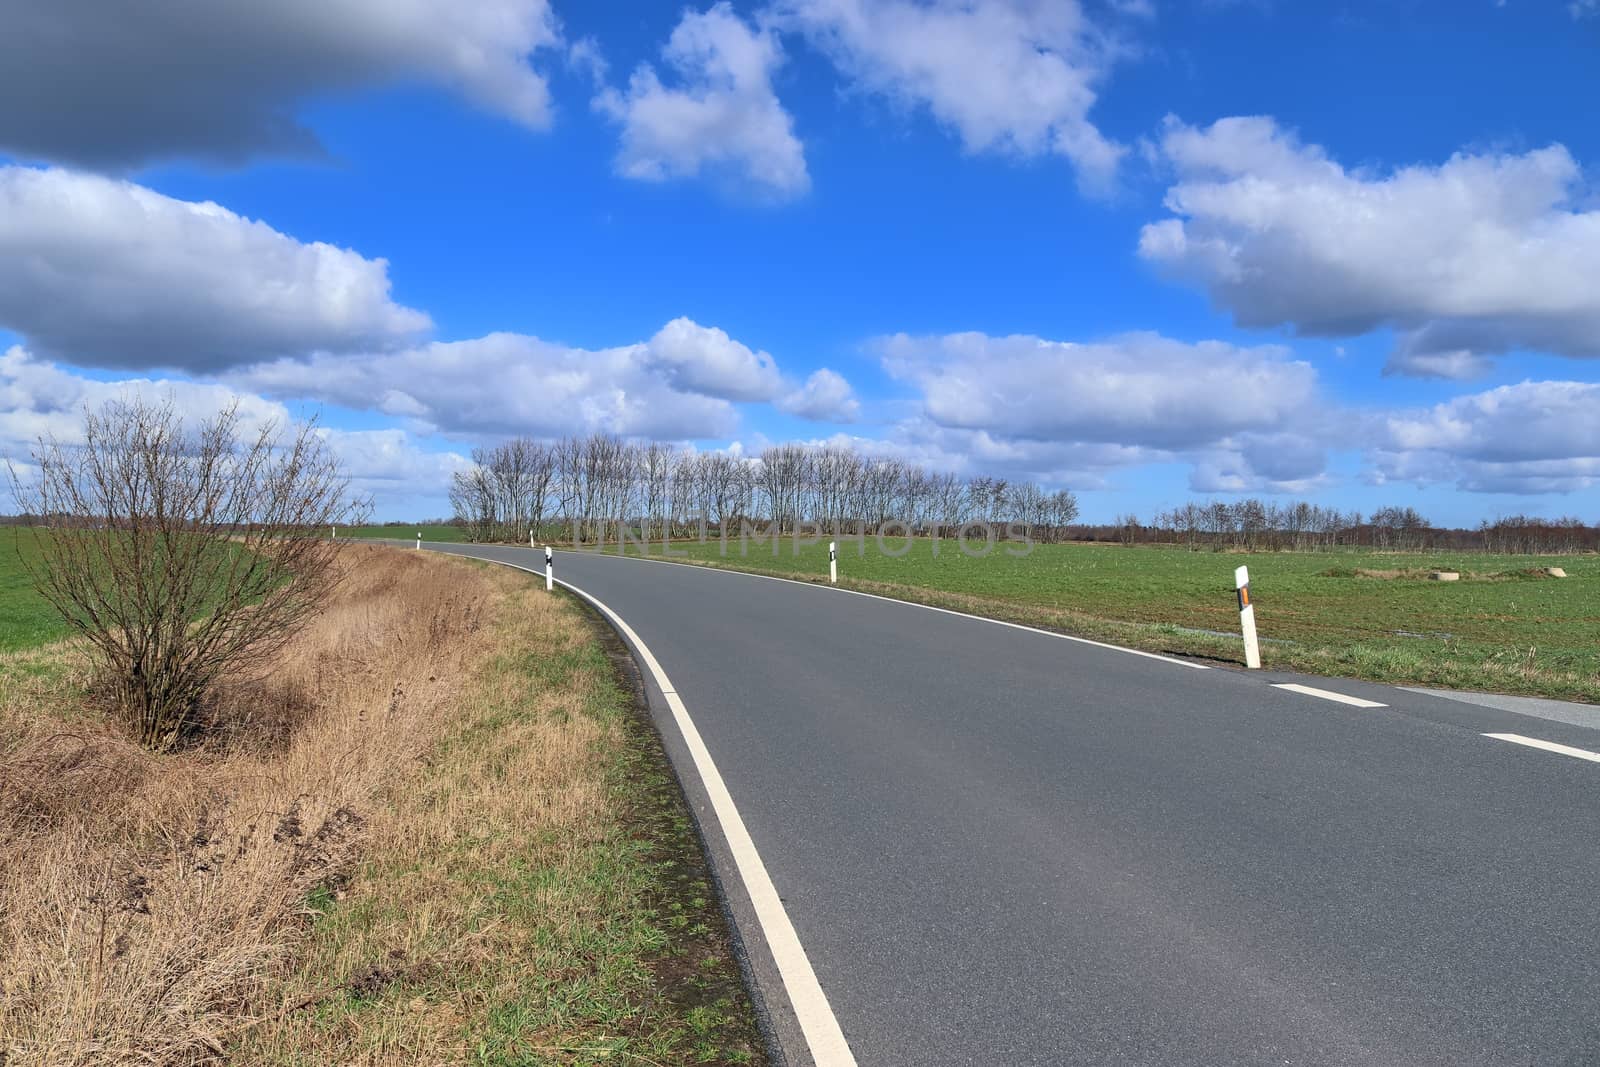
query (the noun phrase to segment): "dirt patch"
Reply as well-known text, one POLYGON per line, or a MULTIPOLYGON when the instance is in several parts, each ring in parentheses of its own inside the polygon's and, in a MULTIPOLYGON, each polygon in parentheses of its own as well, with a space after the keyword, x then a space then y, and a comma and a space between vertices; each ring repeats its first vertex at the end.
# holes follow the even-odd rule
POLYGON ((1447 567, 1431 567, 1384 569, 1336 567, 1326 569, 1318 573, 1318 577, 1391 581, 1431 581, 1433 575, 1441 573, 1459 573, 1461 582, 1504 582, 1509 581, 1548 580, 1554 577, 1547 568, 1526 568, 1494 572, 1457 571, 1447 567))

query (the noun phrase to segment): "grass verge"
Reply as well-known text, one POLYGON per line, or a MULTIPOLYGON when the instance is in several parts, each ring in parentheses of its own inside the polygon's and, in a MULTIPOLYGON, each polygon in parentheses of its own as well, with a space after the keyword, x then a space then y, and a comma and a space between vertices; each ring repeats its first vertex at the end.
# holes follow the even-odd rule
POLYGON ((8 656, 0 681, 22 696, 0 718, 0 1058, 9 1064, 114 1062, 598 1064, 760 1063, 760 1043, 692 829, 655 740, 582 609, 514 574, 460 561, 377 549, 355 552, 339 601, 288 652, 272 680, 237 683, 234 715, 252 721, 221 744, 164 757, 148 756, 81 711, 82 676, 62 646, 8 656))

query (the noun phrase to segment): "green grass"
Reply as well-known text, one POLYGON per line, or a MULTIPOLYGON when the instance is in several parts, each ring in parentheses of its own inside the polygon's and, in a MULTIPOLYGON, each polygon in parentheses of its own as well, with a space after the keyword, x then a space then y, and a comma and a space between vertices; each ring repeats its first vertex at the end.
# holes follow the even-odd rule
MULTIPOLYGON (((71 631, 57 612, 38 592, 26 565, 39 559, 39 537, 55 536, 43 530, 14 527, 0 530, 0 653, 44 645, 66 636, 71 631)), ((218 551, 239 552, 238 546, 226 546, 218 551)), ((213 595, 202 610, 207 610, 216 601, 213 595)))
POLYGON ((469 539, 466 527, 446 525, 387 524, 349 527, 340 527, 337 535, 341 537, 365 538, 413 539, 420 530, 425 541, 463 542, 469 539))
POLYGON ((24 564, 37 555, 36 542, 29 532, 14 529, 0 530, 0 652, 7 652, 49 643, 66 635, 67 629, 57 612, 38 594, 24 564))
MULTIPOLYGON (((1164 651, 1242 662, 1232 571, 1240 564, 1249 565, 1265 666, 1390 681, 1537 694, 1600 702, 1600 556, 1536 557, 1447 552, 1423 554, 1344 550, 1314 553, 1223 553, 1164 546, 1040 545, 1024 558, 1012 557, 1002 545, 985 559, 968 558, 950 541, 912 540, 904 555, 890 556, 867 537, 863 554, 854 538, 839 542, 841 585, 1164 651), (1426 570, 1460 570, 1458 583, 1429 582, 1426 570), (1562 566, 1570 577, 1558 580, 1532 573, 1545 566, 1562 566), (1362 570, 1408 572, 1392 578, 1360 576, 1362 570)), ((725 551, 718 542, 673 544, 673 551, 695 562, 818 581, 827 580, 827 545, 795 546, 787 539, 775 557, 770 542, 750 541, 744 555, 735 537, 725 551)), ((906 540, 886 540, 891 552, 907 548, 906 540)))
MULTIPOLYGON (((418 760, 427 769, 418 785, 395 797, 416 848, 377 847, 352 882, 359 889, 347 899, 327 894, 306 901, 312 927, 300 969, 311 988, 328 989, 279 1032, 270 1026, 249 1032, 232 1052, 235 1062, 289 1065, 334 1062, 444 1062, 496 1067, 704 1064, 757 1066, 765 1061, 762 1042, 696 836, 661 743, 615 666, 626 651, 573 599, 555 604, 558 626, 549 624, 547 598, 533 611, 510 606, 489 627, 496 654, 474 677, 458 679, 471 710, 465 720, 418 760), (568 825, 519 817, 528 795, 561 809, 561 794, 575 790, 583 814, 568 825), (548 744, 564 754, 543 765, 536 753, 548 744), (588 742, 561 742, 569 730, 588 742)), ((522 582, 518 595, 546 597, 522 582)))

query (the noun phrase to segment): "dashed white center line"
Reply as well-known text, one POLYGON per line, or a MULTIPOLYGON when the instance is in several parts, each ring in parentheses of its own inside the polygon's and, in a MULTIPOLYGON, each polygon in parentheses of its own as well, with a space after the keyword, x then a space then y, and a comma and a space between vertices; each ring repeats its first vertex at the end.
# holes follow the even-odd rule
POLYGON ((1482 736, 1564 755, 1593 762, 1600 763, 1600 753, 1516 734, 1504 733, 1486 733, 1482 736))
POLYGON ((1361 708, 1383 708, 1389 705, 1334 692, 1293 683, 1274 683, 1273 687, 1304 695, 1311 696, 1361 708))

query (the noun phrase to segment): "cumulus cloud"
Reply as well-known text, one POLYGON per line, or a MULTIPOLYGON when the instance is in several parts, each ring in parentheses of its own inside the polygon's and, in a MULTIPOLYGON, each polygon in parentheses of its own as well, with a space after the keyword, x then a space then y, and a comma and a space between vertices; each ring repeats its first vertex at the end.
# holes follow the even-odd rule
POLYGON ((781 410, 808 420, 841 423, 854 422, 859 415, 860 405, 849 382, 842 376, 828 368, 821 368, 811 374, 802 386, 779 398, 777 405, 781 410))
POLYGON ((83 410, 97 408, 110 401, 135 397, 168 398, 187 419, 207 418, 237 401, 243 432, 256 432, 269 422, 284 423, 291 419, 284 405, 218 384, 142 377, 107 381, 83 377, 48 360, 39 359, 21 346, 13 346, 0 356, 0 448, 8 459, 23 458, 40 436, 51 436, 67 444, 82 441, 83 410))
MULTIPOLYGON (((205 419, 231 405, 238 405, 241 434, 254 434, 269 423, 284 426, 293 421, 293 415, 282 403, 216 383, 143 377, 108 380, 90 379, 14 345, 0 356, 0 459, 12 461, 26 478, 32 448, 41 436, 49 436, 68 444, 81 442, 85 409, 97 409, 109 401, 142 397, 149 400, 170 400, 187 421, 205 419)), ((408 499, 418 495, 440 495, 448 487, 450 474, 469 465, 467 457, 452 451, 425 451, 402 429, 350 430, 322 427, 317 430, 339 458, 355 489, 382 501, 408 499)))
POLYGON ((1567 492, 1588 488, 1600 482, 1600 384, 1565 381, 1527 381, 1453 399, 1426 409, 1388 414, 1381 419, 1382 433, 1375 456, 1374 471, 1377 480, 1454 484, 1466 490, 1525 493, 1567 492))
POLYGON ((616 163, 618 173, 630 178, 653 181, 697 176, 708 170, 732 174, 772 195, 786 198, 804 194, 810 183, 802 146, 793 131, 793 121, 773 91, 772 76, 784 59, 777 37, 747 24, 724 1, 703 12, 686 12, 662 51, 665 62, 675 76, 676 86, 665 85, 653 66, 646 64, 635 70, 625 90, 606 88, 596 97, 595 108, 621 125, 621 146, 616 163))
POLYGON ((519 334, 499 333, 472 340, 436 343, 389 353, 283 359, 239 370, 228 379, 239 386, 282 398, 303 398, 380 412, 403 419, 417 430, 458 435, 525 434, 543 438, 596 431, 667 440, 728 437, 738 425, 737 403, 775 400, 789 388, 772 357, 730 338, 725 332, 680 317, 645 342, 600 349, 574 348, 519 334))
POLYGON ((768 401, 774 398, 782 387, 782 379, 774 358, 764 351, 755 351, 734 339, 721 329, 701 326, 684 316, 667 323, 645 346, 644 355, 648 364, 662 371, 667 382, 678 390, 735 401, 768 401))
POLYGON ((1013 449, 1019 462, 1052 449, 1076 448, 1075 462, 1112 466, 1179 458, 1208 463, 1255 488, 1287 488, 1305 484, 1323 474, 1329 427, 1320 411, 1316 370, 1276 346, 1243 348, 1216 341, 1187 344, 1152 334, 1133 334, 1091 344, 1052 341, 1032 336, 991 337, 977 332, 933 337, 894 336, 880 343, 885 367, 891 375, 917 387, 919 419, 990 455, 1013 449))
POLYGON ((1339 337, 1390 327, 1401 332, 1389 365, 1390 372, 1435 377, 1464 377, 1483 373, 1491 355, 1527 347, 1573 357, 1600 356, 1600 210, 1585 209, 1581 169, 1559 144, 1523 154, 1458 154, 1439 166, 1416 165, 1382 173, 1345 169, 1317 146, 1303 144, 1268 118, 1226 118, 1204 129, 1169 121, 1160 151, 1178 173, 1165 202, 1176 217, 1144 227, 1140 255, 1174 277, 1202 287, 1244 327, 1290 326, 1301 334, 1339 337))
POLYGON ((938 424, 959 428, 997 430, 1013 437, 1128 443, 1167 449, 1193 448, 1241 432, 1274 430, 1307 411, 1315 396, 1316 373, 1309 363, 1293 360, 1281 346, 1242 348, 1216 341, 1187 344, 1144 332, 1090 344, 1052 341, 1032 336, 991 337, 977 332, 926 338, 899 335, 881 343, 886 368, 895 376, 918 385, 926 414, 938 424))
POLYGON ((304 243, 217 205, 176 200, 132 183, 69 171, 0 166, 0 326, 21 334, 38 353, 80 365, 122 368, 168 367, 200 372, 319 348, 335 352, 389 347, 414 338, 430 326, 427 315, 392 301, 386 261, 322 243, 304 243))
POLYGON ((342 464, 358 491, 372 494, 377 499, 410 497, 414 495, 436 495, 448 488, 452 474, 471 468, 471 459, 455 451, 430 452, 421 450, 414 439, 402 429, 346 430, 323 427, 318 430, 342 464))
POLYGON ((1028 157, 1055 153, 1073 161, 1084 187, 1102 191, 1110 185, 1124 149, 1105 138, 1088 117, 1096 99, 1095 85, 1109 63, 1111 49, 1074 0, 779 0, 774 16, 782 25, 801 31, 859 87, 910 107, 925 107, 939 123, 954 130, 970 153, 994 151, 1028 157))
POLYGON ((218 3, 213 0, 140 0, 136 17, 115 17, 97 0, 0 0, 0 149, 22 158, 44 159, 99 169, 122 169, 160 158, 184 156, 236 163, 262 153, 304 155, 321 151, 315 137, 295 116, 304 101, 373 86, 418 83, 440 85, 529 128, 542 129, 551 122, 547 81, 529 65, 530 55, 560 43, 558 27, 547 0, 282 0, 218 3))

